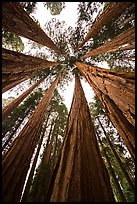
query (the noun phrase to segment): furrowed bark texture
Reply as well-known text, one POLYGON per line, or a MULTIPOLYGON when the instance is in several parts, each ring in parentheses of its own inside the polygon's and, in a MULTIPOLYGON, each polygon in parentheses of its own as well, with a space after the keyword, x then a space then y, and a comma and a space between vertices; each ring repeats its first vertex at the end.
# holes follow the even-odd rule
POLYGON ((53 50, 57 52, 60 52, 56 45, 54 43, 45 33, 37 24, 28 14, 23 8, 20 4, 19 2, 2 2, 2 25, 6 30, 29 39, 48 47, 53 50))
POLYGON ((26 177, 30 164, 31 159, 37 142, 39 138, 42 125, 45 115, 45 113, 52 97, 55 89, 59 81, 58 77, 52 84, 50 88, 48 89, 40 102, 32 115, 17 137, 12 146, 4 157, 3 160, 2 164, 3 172, 3 192, 2 194, 3 198, 3 202, 19 202, 23 188, 26 177))
POLYGON ((96 138, 93 124, 91 120, 90 114, 86 99, 78 76, 76 76, 75 87, 72 104, 69 115, 65 132, 64 136, 64 140, 62 148, 61 155, 58 165, 57 173, 52 187, 50 185, 50 192, 48 195, 48 200, 56 202, 60 201, 63 202, 84 202, 88 201, 93 202, 104 201, 113 202, 114 200, 107 171, 103 162, 98 146, 96 138))
POLYGON ((75 64, 81 72, 93 89, 101 102, 105 110, 111 121, 117 130, 119 134, 123 139, 129 151, 133 157, 134 159, 135 155, 135 138, 134 134, 135 118, 135 77, 134 73, 130 73, 120 72, 114 70, 110 70, 101 68, 99 68, 86 64, 82 62, 76 62, 75 64))
POLYGON ((6 49, 2 49, 2 88, 4 88, 24 77, 31 75, 35 70, 35 72, 38 71, 43 70, 51 66, 56 66, 61 63, 49 61, 36 57, 34 57, 17 52, 8 50, 6 49))
POLYGON ((78 47, 80 47, 91 38, 95 36, 94 35, 102 29, 104 25, 105 25, 109 24, 112 20, 113 18, 113 20, 118 18, 121 14, 133 4, 132 2, 111 2, 107 5, 109 6, 104 10, 100 16, 98 16, 90 30, 87 34, 84 39, 79 45, 78 47))
POLYGON ((104 44, 100 46, 95 49, 94 49, 86 54, 80 57, 81 59, 97 55, 104 53, 115 52, 113 51, 123 50, 121 49, 125 48, 120 46, 127 44, 134 42, 135 42, 135 27, 131 27, 129 28, 122 33, 117 36, 109 41, 108 41, 104 44))
POLYGON ((40 79, 37 83, 36 83, 33 85, 26 91, 17 98, 11 103, 5 107, 4 108, 2 112, 2 120, 4 120, 17 106, 30 94, 32 90, 38 86, 42 81, 44 81, 45 78, 40 79))

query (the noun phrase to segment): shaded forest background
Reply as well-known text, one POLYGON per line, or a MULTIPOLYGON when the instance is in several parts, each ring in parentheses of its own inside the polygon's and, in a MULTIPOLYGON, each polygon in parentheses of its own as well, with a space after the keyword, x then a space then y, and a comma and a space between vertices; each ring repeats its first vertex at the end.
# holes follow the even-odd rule
MULTIPOLYGON (((48 22, 45 21, 44 33, 39 31, 40 23, 34 18, 33 14, 37 6, 38 2, 21 2, 17 4, 30 16, 35 24, 34 30, 27 33, 25 25, 20 23, 20 29, 11 26, 10 18, 6 17, 5 11, 13 6, 7 4, 7 8, 3 3, 2 43, 3 51, 3 75, 2 79, 3 93, 7 91, 15 88, 17 92, 22 89, 22 93, 17 98, 11 97, 2 101, 3 108, 2 135, 2 148, 4 183, 3 199, 6 201, 18 201, 22 202, 27 201, 31 202, 60 201, 59 199, 64 199, 63 194, 67 188, 65 178, 68 176, 71 180, 69 184, 73 186, 75 195, 79 195, 81 191, 84 192, 81 199, 90 199, 87 185, 85 184, 86 191, 75 189, 75 183, 80 179, 76 177, 73 184, 72 174, 76 175, 75 171, 66 172, 63 174, 65 162, 69 169, 73 168, 65 152, 73 153, 73 150, 69 150, 69 142, 78 153, 82 145, 78 136, 76 136, 79 146, 75 145, 75 141, 69 141, 68 134, 81 135, 80 138, 83 138, 82 131, 78 116, 81 117, 82 124, 84 124, 83 116, 87 122, 87 126, 84 131, 88 134, 93 128, 93 146, 96 146, 96 140, 104 164, 100 163, 99 175, 107 169, 106 178, 110 178, 110 185, 116 202, 135 202, 135 169, 134 156, 135 152, 134 145, 134 90, 135 52, 134 26, 135 22, 135 6, 133 2, 123 2, 119 3, 113 2, 78 2, 78 14, 77 23, 75 28, 71 27, 66 28, 64 21, 60 22, 56 19, 56 15, 59 15, 65 7, 65 2, 43 2, 45 9, 49 9, 53 16, 52 20, 48 22), (71 109, 68 111, 63 99, 58 90, 62 88, 75 77, 75 86, 71 109), (96 94, 94 98, 88 105, 81 108, 80 103, 86 104, 79 80, 83 80, 89 83, 96 94), (24 45, 19 32, 26 36, 30 35, 29 42, 32 50, 37 50, 33 56, 31 52, 23 53, 24 45), (57 186, 53 181, 57 171, 64 177, 64 181, 60 180, 61 186, 57 186), (109 66, 108 70, 98 67, 98 62, 106 61, 109 66), (39 39, 35 39, 37 31, 39 34, 39 39), (93 127, 88 123, 91 117, 93 127), (74 133, 75 126, 80 133, 74 133), (18 167, 18 178, 15 172, 18 167), (21 179, 21 175, 25 178, 25 182, 21 179), (29 89, 25 88, 25 81, 29 89), (90 118, 88 114, 88 107, 90 112, 90 118), (72 126, 72 121, 77 121, 72 126), (28 141, 29 135, 33 136, 28 141), (96 14, 96 20, 92 16, 96 14), (94 74, 89 74, 90 70, 94 74), (17 153, 19 148, 21 153, 17 153), (60 163, 63 159, 64 164, 60 163), (47 36, 44 37, 45 32, 47 36)), ((69 201, 75 201, 74 195, 70 190, 66 199, 69 201)), ((83 151, 83 161, 89 153, 97 156, 96 151, 90 152, 83 151)), ((93 178, 85 174, 85 176, 81 182, 88 183, 89 178, 93 178)), ((96 201, 100 191, 93 193, 93 200, 96 201)), ((91 162, 91 170, 94 162, 90 157, 85 166, 91 162)), ((79 165, 76 159, 73 165, 78 168, 79 165)), ((111 203, 112 199, 110 190, 105 190, 109 194, 111 203)), ((97 186, 103 185, 96 181, 97 186)), ((109 189, 109 182, 105 181, 109 189)), ((26 16, 25 12, 21 19, 26 16)), ((76 157, 80 157, 77 153, 76 157)))

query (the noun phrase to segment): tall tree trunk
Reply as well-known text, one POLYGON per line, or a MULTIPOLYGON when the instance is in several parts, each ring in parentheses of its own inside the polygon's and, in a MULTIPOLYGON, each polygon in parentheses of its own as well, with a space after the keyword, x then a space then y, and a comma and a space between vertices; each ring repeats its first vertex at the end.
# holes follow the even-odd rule
POLYGON ((31 186, 32 181, 35 169, 37 162, 37 161, 41 147, 45 133, 47 127, 47 123, 49 118, 49 114, 46 119, 46 123, 44 125, 43 132, 40 139, 37 150, 36 154, 34 158, 34 159, 29 175, 25 188, 22 199, 21 198, 21 202, 27 202, 28 197, 30 188, 31 186))
MULTIPOLYGON (((135 43, 133 44, 129 44, 123 47, 120 47, 118 50, 120 51, 129 50, 135 49, 135 43)), ((115 50, 112 51, 117 51, 117 49, 115 50)), ((118 59, 119 59, 119 58, 118 57, 118 59)))
POLYGON ((45 69, 51 66, 56 66, 60 64, 61 63, 57 62, 47 61, 47 60, 36 57, 34 57, 17 52, 8 50, 3 48, 2 51, 2 88, 4 88, 13 83, 26 76, 30 76, 34 71, 46 70, 45 69))
POLYGON ((126 202, 126 199, 121 188, 117 178, 116 177, 115 171, 114 170, 112 166, 109 158, 105 150, 102 142, 98 134, 98 132, 96 132, 97 136, 98 139, 101 146, 101 148, 103 152, 103 154, 105 158, 108 165, 108 170, 112 178, 113 183, 115 187, 115 189, 117 192, 119 199, 118 201, 121 202, 126 202))
POLYGON ((4 120, 17 106, 30 94, 32 90, 38 86, 41 82, 45 80, 45 76, 44 78, 40 79, 38 82, 33 85, 21 95, 17 98, 11 103, 5 107, 4 108, 2 112, 2 119, 4 120))
POLYGON ((126 72, 120 72, 115 70, 111 70, 97 67, 81 62, 76 62, 75 64, 92 87, 93 83, 101 92, 110 97, 121 110, 129 122, 134 126, 135 124, 135 75, 132 71, 132 73, 126 72))
POLYGON ((81 72, 95 92, 107 114, 114 126, 117 130, 119 134, 123 139, 129 151, 133 158, 135 158, 135 137, 134 135, 135 131, 134 127, 135 121, 135 99, 134 101, 135 95, 135 78, 134 73, 131 73, 119 72, 115 70, 110 70, 101 68, 97 68, 87 64, 80 62, 75 62, 75 64, 81 72))
POLYGON ((19 202, 24 184, 28 170, 30 165, 30 161, 34 151, 37 140, 38 141, 41 128, 45 113, 52 97, 56 87, 59 81, 59 76, 52 84, 50 88, 48 89, 40 102, 35 110, 22 130, 19 134, 14 143, 10 149, 5 156, 2 163, 3 169, 3 201, 6 202, 19 202))
POLYGON ((29 76, 24 76, 26 77, 22 77, 21 79, 14 81, 2 88, 2 93, 6 92, 7 91, 16 86, 22 82, 23 82, 29 79, 29 76))
POLYGON ((57 159, 57 154, 56 156, 57 152, 56 153, 57 149, 57 146, 58 134, 58 130, 57 133, 55 135, 54 148, 51 162, 51 169, 50 167, 51 171, 50 170, 51 174, 50 175, 52 176, 54 168, 55 168, 56 161, 57 159))
POLYGON ((114 200, 107 171, 101 157, 94 130, 94 127, 92 123, 89 110, 85 96, 78 76, 76 76, 75 83, 75 87, 72 104, 70 111, 64 136, 64 140, 61 153, 61 156, 55 170, 51 183, 47 197, 46 201, 55 202, 87 202, 85 201, 95 202, 104 201, 113 202, 114 200))
POLYGON ((2 25, 6 30, 29 39, 48 47, 53 50, 57 52, 61 52, 60 51, 54 43, 37 24, 22 7, 19 2, 3 2, 2 5, 2 25))
POLYGON ((31 202, 43 202, 44 198, 46 194, 48 184, 49 180, 49 164, 48 164, 50 156, 49 145, 50 147, 51 140, 53 140, 53 136, 52 134, 55 124, 54 118, 51 123, 51 124, 49 132, 47 141, 46 146, 44 149, 43 154, 40 165, 39 169, 36 176, 35 182, 33 188, 33 193, 31 197, 32 197, 31 202))
POLYGON ((96 48, 84 55, 80 57, 81 59, 97 55, 104 53, 107 53, 117 51, 123 48, 125 48, 120 46, 127 44, 134 42, 135 42, 135 27, 131 27, 129 28, 122 33, 117 36, 109 41, 108 41, 104 44, 96 48))
POLYGON ((123 164, 114 147, 105 130, 98 116, 97 119, 103 131, 104 135, 105 135, 108 142, 112 150, 119 165, 125 177, 131 188, 134 193, 135 191, 135 187, 131 179, 128 174, 128 173, 123 165, 123 164))
POLYGON ((79 45, 78 47, 80 47, 91 38, 95 36, 94 35, 102 29, 104 25, 105 25, 109 24, 112 20, 113 18, 113 20, 118 18, 127 8, 128 10, 128 7, 134 3, 131 2, 109 2, 108 6, 107 7, 102 13, 102 14, 97 17, 93 25, 90 30, 87 34, 84 39, 79 45))
POLYGON ((47 146, 46 144, 46 151, 45 162, 46 166, 49 162, 51 154, 52 146, 54 140, 56 127, 56 125, 57 127, 56 122, 58 118, 58 115, 54 121, 54 127, 52 132, 51 135, 50 144, 49 142, 47 146))

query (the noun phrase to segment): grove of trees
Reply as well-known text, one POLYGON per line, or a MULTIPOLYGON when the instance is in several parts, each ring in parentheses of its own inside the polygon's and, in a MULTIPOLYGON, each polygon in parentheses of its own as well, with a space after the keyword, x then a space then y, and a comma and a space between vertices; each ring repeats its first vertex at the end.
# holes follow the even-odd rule
POLYGON ((135 2, 77 2, 77 23, 75 27, 66 27, 65 22, 57 20, 56 16, 60 14, 66 7, 66 2, 41 2, 45 9, 45 14, 48 9, 53 17, 50 21, 45 21, 44 28, 41 28, 39 21, 32 16, 37 8, 39 2, 2 2, 2 93, 16 89, 19 93, 19 97, 11 97, 2 100, 2 198, 3 202, 135 202, 135 2), (66 106, 59 90, 63 90, 64 86, 69 83, 73 79, 75 79, 72 103, 69 112, 66 106), (95 93, 94 99, 88 104, 81 82, 82 80, 89 84, 95 93), (28 43, 31 47, 30 51, 24 53, 24 45, 21 37, 28 39, 28 43), (107 62, 109 69, 100 67, 99 62, 107 62), (22 83, 27 83, 27 88, 23 87, 22 83), (30 53, 35 49, 35 54, 30 53))

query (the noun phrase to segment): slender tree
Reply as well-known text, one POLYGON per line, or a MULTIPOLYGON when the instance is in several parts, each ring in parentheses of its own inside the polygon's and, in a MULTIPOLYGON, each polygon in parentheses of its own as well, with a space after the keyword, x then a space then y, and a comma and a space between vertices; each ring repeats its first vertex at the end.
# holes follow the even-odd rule
POLYGON ((84 55, 80 57, 82 59, 93 56, 104 53, 113 52, 124 48, 121 48, 121 46, 134 42, 135 42, 135 27, 131 27, 129 28, 114 38, 109 41, 108 41, 104 44, 96 48, 84 55))
MULTIPOLYGON (((103 148, 108 156, 108 158, 111 163, 111 165, 114 170, 118 183, 119 183, 123 193, 126 198, 127 202, 134 201, 134 193, 135 193, 132 187, 134 183, 134 167, 135 167, 134 163, 132 159, 128 153, 128 151, 122 139, 117 132, 109 120, 106 114, 105 113, 104 108, 103 111, 100 103, 96 96, 95 95, 93 102, 90 103, 90 110, 93 121, 99 137, 101 140, 104 148, 103 148), (126 178, 126 177, 127 173, 130 175, 130 178, 132 178, 132 181, 128 182, 126 178), (121 162, 124 169, 124 171, 128 172, 124 175, 123 171, 123 168, 121 168, 121 162), (102 125, 103 130, 99 124, 98 119, 100 120, 102 125), (107 139, 107 138, 111 141, 111 146, 107 139), (119 161, 117 158, 117 156, 120 160, 120 164, 119 161), (101 137, 104 135, 106 137, 101 137), (131 176, 131 171, 133 173, 131 176), (116 153, 117 155, 114 154, 116 153), (129 184, 132 183, 131 185, 129 184)), ((120 198, 118 191, 118 186, 117 188, 114 181, 113 183, 113 176, 110 171, 112 171, 111 170, 108 163, 102 150, 101 149, 101 154, 105 160, 105 163, 108 170, 110 174, 111 182, 113 191, 116 198, 116 201, 122 201, 120 198)))
POLYGON ((8 88, 6 87, 13 83, 14 83, 27 76, 30 76, 34 71, 38 71, 43 70, 51 66, 55 66, 60 64, 59 62, 55 62, 47 61, 47 60, 36 57, 34 57, 20 53, 4 49, 2 49, 2 88, 8 88))
POLYGON ((27 184, 26 182, 24 193, 23 191, 23 196, 21 200, 21 202, 27 202, 28 197, 29 193, 29 189, 30 189, 34 173, 38 158, 41 147, 45 133, 47 127, 47 123, 49 118, 49 114, 48 113, 46 120, 46 121, 43 128, 41 137, 39 141, 37 149, 33 162, 29 175, 28 179, 27 180, 27 184))
POLYGON ((11 135, 17 130, 19 124, 20 125, 22 121, 22 118, 24 121, 25 117, 29 117, 29 115, 33 112, 40 101, 43 95, 43 92, 41 88, 38 89, 38 90, 33 93, 30 94, 23 102, 23 103, 16 107, 16 109, 6 118, 2 122, 2 137, 7 137, 7 133, 9 137, 11 135))
POLYGON ((38 141, 44 117, 44 115, 50 102, 52 96, 57 85, 59 81, 59 76, 52 84, 50 88, 48 89, 37 107, 34 112, 31 116, 29 120, 23 128, 14 142, 12 146, 4 157, 2 162, 3 168, 3 201, 6 202, 19 202, 23 188, 27 173, 30 165, 30 161, 32 157, 35 147, 37 141, 38 141))
POLYGON ((126 24, 132 20, 135 20, 135 16, 133 16, 135 15, 131 16, 125 20, 124 19, 124 23, 123 21, 119 26, 120 27, 122 27, 126 24))
POLYGON ((70 111, 64 136, 64 140, 61 153, 61 156, 54 172, 53 179, 50 186, 47 198, 47 200, 52 201, 66 201, 71 202, 90 201, 94 202, 101 201, 108 201, 112 202, 114 199, 112 192, 108 175, 104 164, 99 151, 93 125, 91 121, 89 110, 85 96, 78 76, 76 76, 75 87, 72 104, 70 111))
MULTIPOLYGON (((10 131, 8 131, 7 132, 2 135, 3 138, 4 136, 4 141, 2 145, 2 151, 5 151, 5 148, 11 144, 14 138, 14 136, 16 132, 20 126, 26 118, 30 112, 31 108, 29 107, 24 113, 23 117, 18 119, 16 122, 16 125, 10 129, 10 131), (5 141, 5 134, 6 134, 6 139, 5 141), (8 136, 6 133, 9 132, 8 133, 8 136)), ((7 128, 9 129, 9 127, 7 128)))
POLYGON ((116 190, 119 198, 119 200, 117 201, 122 202, 126 202, 126 199, 124 195, 120 185, 117 178, 114 170, 112 165, 111 164, 110 160, 108 156, 104 146, 102 142, 98 133, 99 132, 96 132, 98 140, 101 146, 101 149, 103 153, 104 158, 105 157, 108 167, 109 174, 111 175, 113 184, 114 184, 116 190))
POLYGON ((113 20, 118 18, 125 10, 133 4, 132 2, 109 2, 109 3, 102 13, 102 14, 97 17, 93 25, 90 30, 87 34, 84 39, 79 45, 78 47, 80 47, 91 38, 94 37, 95 34, 100 31, 103 27, 104 26, 108 24, 113 20))
POLYGON ((53 139, 52 134, 52 132, 55 124, 54 123, 54 119, 52 119, 50 126, 50 127, 47 140, 46 145, 43 152, 42 157, 40 164, 37 169, 36 172, 37 170, 36 176, 35 174, 34 179, 33 181, 31 190, 28 198, 27 201, 38 202, 43 202, 43 199, 47 190, 47 184, 49 180, 49 162, 48 164, 50 154, 48 154, 48 152, 51 136, 53 139))
POLYGON ((38 82, 33 85, 28 89, 21 95, 17 98, 11 103, 5 107, 4 108, 2 112, 2 117, 3 121, 5 117, 6 118, 19 104, 30 94, 32 90, 38 86, 41 82, 45 80, 45 76, 44 78, 40 79, 38 82))
POLYGON ((134 135, 135 127, 134 129, 135 119, 135 106, 134 102, 135 93, 134 95, 135 85, 135 77, 134 73, 119 72, 115 70, 111 70, 100 68, 99 68, 80 62, 76 61, 75 64, 81 72, 95 92, 97 96, 101 102, 108 116, 120 135, 123 139, 129 151, 133 158, 135 158, 135 139, 134 135))
POLYGON ((52 49, 57 52, 60 52, 56 45, 54 43, 45 33, 37 24, 29 15, 23 8, 21 4, 18 2, 12 3, 14 2, 3 2, 2 5, 2 25, 4 28, 6 30, 29 39, 48 47, 51 49, 52 49))
POLYGON ((131 188, 134 193, 135 191, 135 187, 129 175, 128 174, 128 173, 124 167, 124 166, 120 158, 117 153, 116 149, 114 148, 113 144, 109 138, 109 137, 106 132, 98 116, 97 119, 103 131, 104 135, 105 135, 108 142, 112 150, 119 165, 120 166, 123 173, 131 188))
POLYGON ((40 163, 37 169, 36 168, 36 173, 33 180, 32 186, 30 191, 30 195, 28 201, 35 202, 44 202, 48 189, 51 177, 57 161, 60 150, 60 146, 62 143, 61 137, 63 137, 64 129, 65 123, 66 125, 67 115, 66 107, 62 101, 61 103, 62 99, 58 97, 60 96, 57 91, 54 92, 54 96, 51 102, 52 106, 50 118, 49 117, 50 128, 51 129, 47 130, 48 138, 46 142, 46 145, 42 154, 42 158, 40 163))

